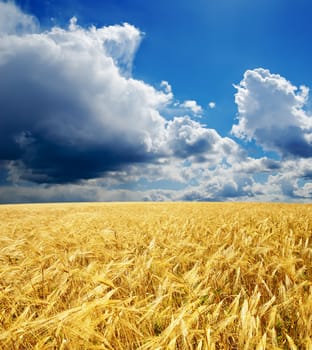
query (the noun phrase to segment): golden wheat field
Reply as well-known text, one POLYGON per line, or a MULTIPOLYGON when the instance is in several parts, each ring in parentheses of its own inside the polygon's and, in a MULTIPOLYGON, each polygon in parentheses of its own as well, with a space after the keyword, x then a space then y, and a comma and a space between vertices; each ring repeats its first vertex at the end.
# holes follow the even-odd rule
POLYGON ((205 349, 312 349, 312 205, 231 203, 82 203, 74 204, 0 205, 0 349, 205 349))

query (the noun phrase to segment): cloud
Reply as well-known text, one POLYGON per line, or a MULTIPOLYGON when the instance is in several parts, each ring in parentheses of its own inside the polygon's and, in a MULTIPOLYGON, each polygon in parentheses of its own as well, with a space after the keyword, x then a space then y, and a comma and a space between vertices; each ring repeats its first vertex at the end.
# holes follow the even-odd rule
POLYGON ((195 155, 205 153, 211 151, 214 145, 218 140, 218 134, 213 130, 204 128, 197 122, 188 117, 176 117, 173 121, 169 121, 168 126, 168 138, 170 141, 170 148, 177 157, 186 158, 191 155, 195 155))
POLYGON ((231 132, 237 137, 249 140, 254 140, 267 151, 275 151, 284 157, 312 157, 312 116, 306 112, 304 108, 307 102, 309 89, 303 85, 299 89, 283 77, 277 74, 271 74, 269 70, 260 68, 253 70, 245 71, 244 78, 236 88, 238 90, 235 96, 235 101, 238 106, 238 124, 234 125, 231 132))
POLYGON ((140 31, 128 24, 99 28, 81 29, 73 19, 69 29, 54 28, 47 32, 22 36, 4 35, 0 42, 0 91, 0 103, 2 107, 0 125, 0 159, 6 163, 14 177, 39 183, 67 182, 101 176, 105 171, 118 169, 127 164, 144 162, 153 159, 161 151, 165 130, 165 121, 158 112, 159 107, 167 104, 171 97, 167 94, 133 78, 125 76, 120 66, 129 70, 136 49, 141 39, 140 31))
MULTIPOLYGON (((233 134, 243 139, 254 140, 266 150, 271 150, 281 153, 279 159, 272 159, 265 153, 258 158, 249 157, 247 151, 230 137, 222 137, 218 132, 195 120, 203 110, 194 99, 181 103, 174 97, 170 83, 165 80, 156 88, 132 77, 132 64, 143 35, 137 28, 129 24, 84 28, 80 27, 76 18, 72 18, 67 29, 56 27, 41 33, 36 18, 23 13, 12 3, 0 3, 0 103, 1 107, 0 130, 0 202, 62 201, 183 200, 286 200, 297 199, 308 201, 311 193, 311 117, 305 109, 308 93, 308 88, 297 89, 285 79, 262 69, 247 71, 237 89, 238 123, 232 129, 233 134)), ((215 104, 211 102, 208 107, 213 108, 215 104)))
POLYGON ((302 188, 299 188, 294 191, 294 194, 299 197, 311 199, 312 197, 312 183, 305 183, 302 188))
POLYGON ((203 127, 201 124, 187 116, 184 117, 177 117, 168 122, 167 130, 168 134, 168 142, 169 148, 173 153, 173 155, 179 158, 191 158, 191 161, 200 162, 207 162, 215 164, 221 162, 224 157, 230 162, 231 157, 237 158, 240 152, 240 149, 234 141, 228 138, 224 138, 219 135, 216 130, 203 127))
POLYGON ((39 27, 38 22, 35 17, 24 13, 17 7, 15 6, 13 2, 0 2, 0 36, 6 34, 15 34, 32 33, 37 31, 39 27))
POLYGON ((216 107, 216 103, 214 102, 209 102, 208 106, 209 106, 210 109, 214 109, 216 107))
POLYGON ((1 189, 0 203, 8 203, 59 202, 91 202, 96 201, 100 202, 107 201, 115 201, 119 202, 126 201, 165 201, 176 200, 176 191, 168 190, 152 190, 144 191, 124 189, 108 189, 86 181, 78 184, 55 184, 48 186, 44 185, 28 186, 23 185, 9 186, 3 186, 1 189))
MULTIPOLYGON (((0 101, 2 117, 0 121, 0 159, 2 166, 6 168, 9 179, 15 183, 22 181, 51 184, 56 183, 71 183, 87 179, 98 178, 127 169, 133 165, 162 164, 176 158, 190 158, 194 161, 210 161, 222 156, 229 143, 236 144, 226 138, 222 138, 215 130, 209 129, 187 116, 174 118, 168 122, 159 112, 165 108, 170 108, 173 98, 171 87, 168 82, 162 81, 160 90, 132 77, 131 68, 134 56, 142 38, 142 33, 129 23, 99 28, 92 27, 85 29, 79 26, 76 18, 72 18, 68 29, 55 27, 48 31, 23 35, 4 34, 0 43, 0 101)), ((202 111, 195 101, 185 101, 184 106, 196 113, 202 111)), ((22 15, 21 11, 14 7, 16 12, 22 15)))
POLYGON ((172 88, 170 84, 166 81, 162 80, 160 85, 168 95, 170 93, 172 92, 172 88))
POLYGON ((181 105, 181 107, 183 107, 192 111, 195 115, 202 113, 203 111, 202 107, 200 105, 199 106, 195 100, 185 100, 181 105))
POLYGON ((238 172, 240 172, 246 174, 268 173, 281 170, 281 164, 279 161, 275 160, 265 157, 263 157, 256 159, 249 157, 247 157, 243 159, 245 160, 233 164, 233 169, 238 172))

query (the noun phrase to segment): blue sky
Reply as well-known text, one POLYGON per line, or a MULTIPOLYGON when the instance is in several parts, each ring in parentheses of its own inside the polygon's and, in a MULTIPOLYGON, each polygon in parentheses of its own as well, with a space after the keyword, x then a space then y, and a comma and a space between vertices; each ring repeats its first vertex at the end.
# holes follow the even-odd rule
POLYGON ((264 1, 231 0, 159 1, 155 2, 139 1, 26 0, 13 2, 0 2, 0 102, 2 111, 0 117, 0 202, 129 200, 284 201, 311 202, 312 192, 312 123, 309 89, 312 85, 310 40, 312 31, 309 21, 312 6, 308 0, 286 0, 264 1))

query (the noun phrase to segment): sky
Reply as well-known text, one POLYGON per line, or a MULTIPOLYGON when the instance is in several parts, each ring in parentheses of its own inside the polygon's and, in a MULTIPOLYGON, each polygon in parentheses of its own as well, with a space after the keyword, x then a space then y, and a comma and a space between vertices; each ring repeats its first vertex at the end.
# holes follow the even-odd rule
POLYGON ((257 201, 310 203, 312 198, 312 108, 309 89, 312 85, 312 56, 310 15, 312 11, 311 0, 174 0, 170 1, 118 0, 26 0, 0 1, 0 203, 83 201, 257 201))

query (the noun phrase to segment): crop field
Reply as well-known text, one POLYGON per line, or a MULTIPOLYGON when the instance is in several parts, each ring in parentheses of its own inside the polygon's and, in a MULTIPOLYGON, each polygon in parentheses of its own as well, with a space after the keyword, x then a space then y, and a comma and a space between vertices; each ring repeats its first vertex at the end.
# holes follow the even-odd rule
POLYGON ((312 205, 287 204, 215 203, 76 203, 68 204, 0 205, 0 349, 138 349, 142 350, 157 349, 247 349, 312 349, 312 205))

